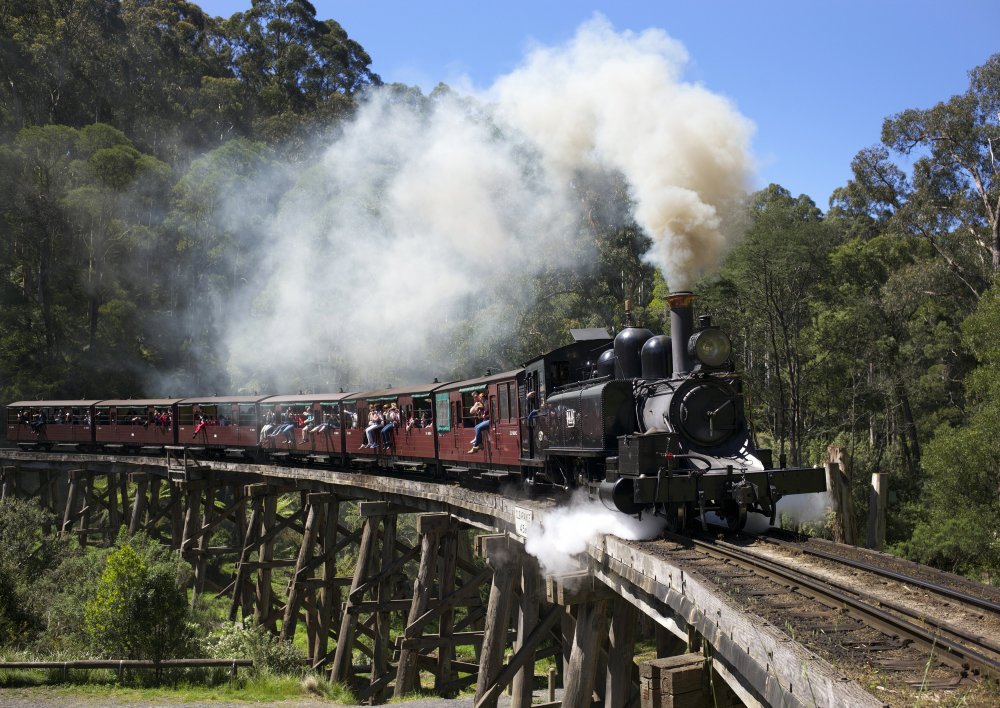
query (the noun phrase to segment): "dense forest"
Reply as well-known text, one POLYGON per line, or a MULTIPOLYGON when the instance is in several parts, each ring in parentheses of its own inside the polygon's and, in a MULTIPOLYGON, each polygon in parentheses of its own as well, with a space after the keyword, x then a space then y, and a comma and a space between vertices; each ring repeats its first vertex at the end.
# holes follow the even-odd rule
MULTIPOLYGON (((358 303, 305 266, 341 256, 312 232, 274 246, 274 215, 310 215, 364 234, 360 220, 381 218, 383 201, 400 197, 388 188, 357 189, 361 171, 399 161, 387 128, 356 155, 319 148, 368 129, 358 112, 377 101, 386 127, 397 108, 425 116, 447 102, 474 117, 488 135, 502 130, 476 105, 442 84, 427 96, 415 87, 383 84, 365 51, 334 19, 321 20, 306 0, 255 0, 248 11, 216 19, 184 0, 7 0, 0 7, 0 387, 4 400, 268 392, 402 382, 412 372, 466 375, 490 366, 512 366, 565 339, 569 327, 622 326, 622 300, 631 299, 644 326, 663 330, 665 296, 671 284, 644 258, 651 238, 629 217, 631 191, 620 175, 579 174, 572 184, 582 209, 574 265, 541 246, 524 259, 541 265, 461 299, 429 342, 378 340, 380 348, 407 347, 406 365, 365 371, 342 345, 360 334, 330 325, 332 312, 375 300, 387 309, 414 306, 431 286, 416 270, 393 274, 398 290, 368 294, 364 273, 342 273, 358 303), (254 341, 254 319, 231 329, 236 312, 280 319, 284 312, 305 318, 318 345, 272 330, 269 341, 254 341), (236 355, 258 349, 278 364, 279 375, 236 355), (296 300, 274 291, 274 278, 297 281, 296 300), (502 318, 505 328, 484 331, 482 322, 502 318), (500 293, 521 293, 514 304, 500 293)), ((695 284, 700 309, 736 335, 738 365, 745 374, 756 430, 794 464, 817 464, 830 444, 846 448, 860 511, 871 472, 891 473, 888 542, 903 556, 995 582, 1000 568, 1000 297, 994 284, 1000 264, 1000 187, 993 145, 1000 136, 1000 54, 970 70, 967 92, 885 118, 881 144, 861 149, 852 162, 853 179, 830 195, 795 195, 776 184, 746 198, 741 237, 718 268, 695 284)), ((511 193, 506 218, 527 221, 524 194, 511 193)), ((366 236, 373 271, 384 242, 366 236)), ((468 219, 468 208, 456 198, 450 219, 468 219)), ((375 338, 385 334, 379 320, 365 314, 375 338)), ((524 157, 523 183, 531 187, 532 163, 524 157)), ((526 251, 529 240, 506 253, 526 251)))

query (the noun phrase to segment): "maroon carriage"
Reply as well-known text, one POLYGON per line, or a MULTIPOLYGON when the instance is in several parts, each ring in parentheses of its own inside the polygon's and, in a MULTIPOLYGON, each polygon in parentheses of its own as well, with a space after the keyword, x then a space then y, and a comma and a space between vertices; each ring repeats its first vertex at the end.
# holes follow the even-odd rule
POLYGON ((260 401, 261 430, 260 445, 263 450, 288 452, 296 456, 311 457, 318 461, 343 461, 344 426, 353 424, 352 417, 343 413, 342 400, 352 395, 347 393, 327 394, 308 394, 273 396, 260 401), (290 422, 294 427, 288 428, 290 422))
POLYGON ((93 442, 93 431, 91 423, 96 400, 54 400, 52 401, 18 401, 7 406, 7 421, 6 434, 8 441, 24 445, 39 445, 47 447, 57 444, 89 444, 93 442))
POLYGON ((95 404, 93 413, 95 441, 106 448, 136 450, 146 447, 161 447, 176 444, 175 429, 177 399, 124 399, 120 400, 102 400, 95 404))
POLYGON ((476 379, 456 382, 435 390, 436 426, 439 444, 439 458, 446 471, 460 472, 473 471, 479 473, 500 476, 520 470, 521 443, 520 438, 518 389, 519 383, 523 386, 523 368, 476 379), (485 414, 477 413, 476 394, 482 394, 485 414), (483 424, 479 437, 479 445, 475 447, 476 427, 488 419, 488 424, 483 424))
POLYGON ((377 460, 387 467, 392 466, 416 470, 434 466, 436 455, 433 422, 433 395, 440 382, 418 386, 399 387, 357 394, 345 403, 357 418, 358 422, 347 451, 357 460, 377 460), (369 446, 366 431, 379 414, 383 423, 371 430, 369 446))
POLYGON ((259 431, 258 402, 266 397, 259 396, 222 396, 181 399, 177 404, 177 440, 179 445, 203 447, 219 451, 246 454, 257 447, 259 431))

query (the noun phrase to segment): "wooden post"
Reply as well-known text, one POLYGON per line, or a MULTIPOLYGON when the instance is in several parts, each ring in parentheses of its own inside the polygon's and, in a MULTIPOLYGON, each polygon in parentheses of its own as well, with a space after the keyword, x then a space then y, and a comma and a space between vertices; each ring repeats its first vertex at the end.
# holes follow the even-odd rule
MULTIPOLYGON (((338 636, 336 650, 329 680, 349 684, 353 676, 353 668, 352 657, 357 626, 357 614, 351 611, 351 595, 349 595, 338 636)), ((368 574, 371 557, 375 547, 375 539, 378 525, 381 519, 376 516, 364 516, 362 523, 362 534, 357 562, 351 588, 351 594, 363 585, 368 574)))
POLYGON ((487 701, 483 700, 499 673, 502 664, 510 619, 510 610, 515 576, 519 569, 520 549, 515 547, 515 543, 506 535, 492 535, 478 537, 482 553, 493 572, 484 630, 477 680, 475 705, 479 708, 497 708, 497 698, 487 701))
POLYGON ((369 695, 373 704, 383 703, 382 695, 389 679, 388 652, 390 644, 391 619, 390 604, 394 597, 394 578, 387 570, 393 565, 396 544, 398 515, 389 514, 383 517, 381 559, 379 570, 380 578, 376 590, 377 609, 374 620, 374 635, 372 655, 372 667, 369 684, 372 690, 369 695))
POLYGON ((149 475, 145 473, 133 473, 131 476, 136 485, 135 496, 129 526, 129 535, 135 535, 139 530, 143 524, 148 504, 147 498, 149 485, 149 475))
POLYGON ((6 500, 16 497, 16 480, 15 467, 11 466, 4 466, 0 472, 0 476, 2 476, 2 490, 0 490, 0 500, 6 500))
POLYGON ((270 563, 273 558, 273 549, 274 543, 267 533, 275 526, 277 503, 277 493, 268 493, 261 498, 262 511, 260 516, 261 520, 260 538, 261 542, 258 547, 259 565, 256 583, 254 615, 255 623, 276 632, 276 622, 271 611, 272 593, 271 581, 272 573, 270 563))
POLYGON ((289 582, 287 599, 281 628, 280 637, 282 641, 291 641, 294 637, 299 608, 302 598, 302 585, 300 581, 306 578, 300 578, 307 563, 311 559, 313 546, 319 521, 320 509, 310 499, 307 503, 308 511, 301 544, 294 572, 289 582))
POLYGON ((214 484, 210 484, 204 491, 203 501, 204 505, 202 516, 202 526, 198 530, 198 541, 196 549, 189 549, 194 555, 193 559, 195 571, 195 575, 191 601, 193 607, 197 599, 204 591, 207 569, 207 562, 210 530, 215 512, 215 502, 217 489, 214 484))
POLYGON ((831 447, 828 450, 828 460, 825 464, 828 491, 832 500, 834 511, 834 524, 833 531, 834 541, 851 545, 857 544, 853 505, 850 481, 845 472, 843 448, 831 447))
POLYGON ((889 477, 887 473, 873 473, 869 494, 869 507, 867 531, 867 547, 880 551, 884 548, 886 527, 886 508, 888 491, 889 477))
MULTIPOLYGON (((534 557, 526 555, 522 560, 521 569, 521 595, 517 618, 517 636, 514 647, 515 652, 523 650, 526 641, 538 624, 543 585, 539 565, 534 557)), ((511 708, 528 708, 532 705, 535 661, 533 651, 524 666, 516 673, 511 690, 511 708)))
MULTIPOLYGON (((455 591, 458 554, 458 532, 453 524, 441 537, 439 580, 439 601, 443 601, 455 591)), ((435 675, 435 690, 440 696, 445 693, 444 688, 452 679, 452 666, 455 650, 454 643, 444 641, 438 650, 437 671, 435 675)), ((454 630, 454 608, 450 606, 441 612, 439 619, 439 636, 444 640, 452 638, 454 630)), ((450 691, 449 696, 455 693, 450 691)))
POLYGON ((316 642, 313 648, 312 655, 318 666, 328 653, 328 643, 335 609, 340 607, 340 593, 339 586, 333 584, 336 574, 336 557, 332 549, 336 548, 340 500, 336 497, 330 496, 326 504, 324 530, 321 537, 321 549, 326 559, 322 567, 323 584, 317 594, 317 629, 316 642))
POLYGON ((612 603, 612 611, 608 658, 605 680, 605 705, 611 707, 626 706, 632 691, 635 645, 639 615, 637 608, 623 598, 616 598, 612 603))
POLYGON ((705 658, 699 654, 684 654, 643 663, 640 667, 640 694, 641 708, 706 708, 712 704, 705 689, 705 658))
POLYGON ((567 706, 585 706, 591 703, 600 646, 602 641, 607 635, 607 614, 608 600, 604 599, 594 602, 579 605, 568 673, 565 680, 563 704, 567 706))
MULTIPOLYGON (((429 603, 434 573, 436 568, 440 537, 451 525, 450 515, 444 514, 422 514, 417 517, 417 530, 420 535, 421 547, 421 556, 417 575, 414 581, 412 598, 406 625, 409 629, 426 610, 429 603)), ((419 684, 418 680, 419 674, 417 665, 418 651, 405 645, 401 647, 394 690, 394 697, 401 698, 414 690, 419 684)), ((409 634, 404 631, 404 638, 409 638, 409 634)))
MULTIPOLYGON (((229 616, 230 621, 236 621, 239 609, 244 619, 252 613, 253 604, 250 589, 246 586, 249 572, 247 566, 253 549, 257 544, 260 534, 260 521, 262 513, 262 501, 260 496, 253 499, 251 515, 247 526, 240 558, 237 564, 236 576, 229 616)), ((253 488, 248 488, 247 492, 248 496, 253 488)))
POLYGON ((70 470, 68 474, 69 480, 69 488, 60 534, 64 536, 71 531, 76 515, 76 507, 81 485, 82 470, 70 470))

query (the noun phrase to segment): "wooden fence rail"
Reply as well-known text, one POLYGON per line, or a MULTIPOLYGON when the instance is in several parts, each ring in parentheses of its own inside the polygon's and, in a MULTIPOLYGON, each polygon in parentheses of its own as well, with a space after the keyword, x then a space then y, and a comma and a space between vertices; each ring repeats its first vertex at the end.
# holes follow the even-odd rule
POLYGON ((29 670, 62 669, 64 681, 69 670, 113 669, 117 671, 119 678, 123 677, 124 669, 208 668, 230 668, 230 678, 235 680, 238 667, 253 667, 252 659, 172 659, 159 661, 147 660, 129 660, 81 660, 59 661, 0 661, 0 670, 10 670, 14 669, 29 670))

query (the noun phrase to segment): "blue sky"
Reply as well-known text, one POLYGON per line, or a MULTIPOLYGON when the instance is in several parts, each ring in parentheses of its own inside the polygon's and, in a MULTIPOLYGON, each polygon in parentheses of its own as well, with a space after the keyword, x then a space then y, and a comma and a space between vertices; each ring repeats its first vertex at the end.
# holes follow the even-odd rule
MULTIPOLYGON (((850 178, 850 160, 861 149, 878 142, 883 119, 907 108, 926 108, 968 89, 968 72, 999 50, 1000 3, 995 0, 849 0, 826 2, 804 0, 684 2, 669 0, 577 2, 454 0, 312 0, 320 19, 335 18, 372 56, 372 67, 385 81, 415 84, 428 91, 439 82, 459 84, 464 76, 480 89, 519 66, 528 47, 562 45, 596 12, 605 16, 617 31, 659 28, 683 44, 691 57, 684 79, 727 97, 757 126, 752 148, 758 163, 756 188, 776 182, 795 194, 806 193, 825 211, 831 192, 850 178)), ((251 0, 195 0, 208 13, 222 17, 248 8, 251 0)))

